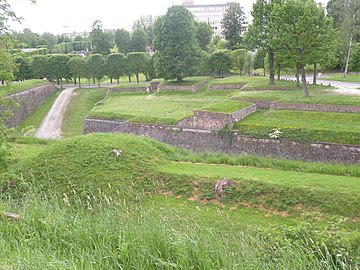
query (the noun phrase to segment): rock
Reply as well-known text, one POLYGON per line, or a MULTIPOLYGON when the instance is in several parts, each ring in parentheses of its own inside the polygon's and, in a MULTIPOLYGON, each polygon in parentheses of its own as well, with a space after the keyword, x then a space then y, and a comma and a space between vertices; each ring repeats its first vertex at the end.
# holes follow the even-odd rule
POLYGON ((215 185, 215 194, 217 199, 221 199, 222 198, 226 195, 224 189, 231 186, 231 181, 227 179, 224 179, 217 181, 215 185))

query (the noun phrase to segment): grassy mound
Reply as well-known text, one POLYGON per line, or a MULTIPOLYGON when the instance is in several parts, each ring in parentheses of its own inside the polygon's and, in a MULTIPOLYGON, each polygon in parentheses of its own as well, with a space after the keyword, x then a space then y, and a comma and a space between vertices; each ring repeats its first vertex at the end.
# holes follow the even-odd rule
POLYGON ((23 174, 23 181, 17 181, 19 187, 23 187, 30 183, 41 190, 51 190, 61 193, 67 193, 90 192, 102 190, 110 193, 128 191, 129 186, 137 189, 146 191, 152 188, 151 176, 155 168, 160 164, 165 162, 164 153, 159 148, 163 146, 156 142, 146 138, 133 137, 128 135, 98 134, 78 137, 60 141, 49 146, 46 150, 42 152, 35 158, 23 162, 18 168, 17 175, 23 174), (122 150, 122 154, 118 157, 115 156, 113 149, 122 150))

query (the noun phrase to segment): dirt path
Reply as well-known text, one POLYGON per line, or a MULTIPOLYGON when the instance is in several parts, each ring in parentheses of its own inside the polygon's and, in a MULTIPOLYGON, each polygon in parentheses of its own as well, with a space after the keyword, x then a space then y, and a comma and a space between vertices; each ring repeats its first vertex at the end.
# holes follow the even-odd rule
POLYGON ((73 92, 74 88, 68 88, 63 90, 57 98, 54 103, 50 110, 46 116, 43 120, 39 128, 36 133, 36 138, 51 139, 59 139, 61 134, 61 129, 62 123, 66 109, 71 99, 73 92))
POLYGON ((317 81, 318 84, 322 83, 325 85, 329 84, 329 83, 336 88, 334 91, 339 94, 346 95, 356 95, 356 96, 360 95, 360 83, 352 82, 343 82, 337 81, 321 80, 322 79, 318 80, 317 81))

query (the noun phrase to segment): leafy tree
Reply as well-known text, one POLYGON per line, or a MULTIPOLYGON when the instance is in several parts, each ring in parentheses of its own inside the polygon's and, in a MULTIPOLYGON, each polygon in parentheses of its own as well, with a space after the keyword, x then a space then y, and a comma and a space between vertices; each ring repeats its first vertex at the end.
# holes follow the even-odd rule
POLYGON ((212 36, 212 29, 210 25, 208 23, 204 22, 197 22, 195 23, 196 31, 196 39, 201 49, 206 51, 208 50, 208 46, 210 43, 212 36))
POLYGON ((120 53, 127 54, 129 51, 130 53, 131 41, 131 36, 129 32, 127 30, 123 29, 117 29, 115 33, 115 43, 120 53))
POLYGON ((147 81, 150 81, 154 79, 155 78, 156 78, 155 61, 156 53, 152 55, 151 55, 149 60, 148 62, 147 73, 146 78, 147 76, 147 81))
POLYGON ((116 79, 118 84, 119 84, 119 79, 121 76, 125 74, 126 68, 126 59, 124 54, 120 53, 113 53, 115 54, 110 54, 107 58, 106 62, 106 66, 107 76, 111 78, 112 83, 112 79, 116 79))
POLYGON ((137 80, 137 83, 139 83, 139 74, 141 73, 147 75, 148 63, 150 58, 149 55, 143 52, 132 52, 127 55, 127 59, 129 71, 130 73, 135 75, 137 80))
POLYGON ((226 11, 223 18, 221 22, 223 29, 223 34, 227 42, 228 49, 233 50, 242 46, 243 46, 242 36, 246 28, 245 16, 243 11, 239 4, 233 2, 226 11))
POLYGON ((181 6, 173 6, 168 9, 166 15, 156 20, 154 28, 155 30, 155 35, 154 46, 157 51, 157 55, 155 63, 155 67, 158 75, 166 80, 176 79, 177 81, 181 81, 186 77, 192 75, 197 64, 197 60, 199 49, 195 37, 195 28, 193 16, 188 10, 181 6))
POLYGON ((21 81, 26 80, 33 78, 33 71, 31 65, 31 61, 29 57, 25 57, 20 55, 15 58, 15 63, 17 67, 17 70, 14 72, 15 80, 21 81))
POLYGON ((352 56, 350 62, 350 69, 351 71, 355 71, 357 75, 360 70, 360 43, 356 43, 352 48, 352 56))
POLYGON ((275 5, 271 22, 272 24, 273 33, 276 37, 276 43, 271 45, 281 52, 282 56, 287 59, 292 61, 294 66, 301 71, 302 78, 304 89, 304 97, 310 97, 306 80, 305 66, 308 64, 313 64, 318 58, 319 53, 325 54, 329 48, 326 43, 331 40, 333 33, 331 20, 325 16, 323 8, 317 5, 314 1, 310 0, 305 1, 301 0, 288 0, 281 4, 275 5))
POLYGON ((141 16, 140 19, 135 21, 133 25, 132 30, 134 31, 138 29, 143 29, 146 34, 148 39, 147 41, 147 45, 152 46, 153 40, 153 25, 152 16, 141 16))
POLYGON ((81 87, 81 79, 82 77, 86 77, 86 73, 87 63, 85 59, 80 56, 76 56, 70 58, 68 63, 71 76, 74 78, 75 85, 77 82, 77 78, 78 80, 80 89, 81 87))
POLYGON ((226 49, 226 45, 223 41, 220 36, 217 35, 213 37, 209 45, 209 51, 212 52, 219 50, 226 49))
POLYGON ((145 52, 146 50, 147 43, 148 39, 146 32, 142 29, 140 28, 133 30, 131 37, 131 44, 130 51, 133 52, 145 52))
POLYGON ((49 78, 50 74, 49 72, 50 72, 48 59, 46 56, 42 55, 35 55, 32 60, 31 65, 34 75, 35 78, 41 79, 45 78, 49 78))
POLYGON ((98 87, 100 87, 100 83, 102 78, 103 78, 106 73, 106 61, 104 57, 100 54, 94 54, 90 55, 87 61, 88 61, 88 67, 89 75, 92 77, 97 79, 98 83, 98 87))
POLYGON ((93 54, 98 54, 107 55, 110 53, 111 43, 110 36, 103 32, 102 25, 101 21, 97 20, 93 22, 92 29, 92 30, 90 34, 92 45, 93 46, 92 51, 93 54))
POLYGON ((231 52, 231 57, 232 63, 235 68, 239 70, 239 73, 241 77, 245 68, 247 57, 247 53, 246 49, 238 49, 231 52))
MULTIPOLYGON (((57 43, 57 38, 54 34, 47 32, 46 32, 42 34, 41 37, 45 42, 46 43, 42 45, 46 45, 49 51, 53 53, 54 47, 57 43)), ((38 45, 40 45, 39 42, 38 45)))
POLYGON ((216 51, 211 54, 209 60, 209 67, 211 71, 219 73, 218 74, 218 78, 223 77, 224 73, 229 71, 231 67, 231 59, 229 55, 229 51, 227 50, 218 50, 220 51, 216 51))
POLYGON ((257 50, 254 57, 254 69, 263 69, 264 71, 264 77, 265 75, 265 67, 264 63, 266 55, 267 54, 263 51, 265 50, 257 50))
POLYGON ((60 83, 60 87, 63 88, 63 78, 70 78, 71 76, 69 65, 68 63, 70 59, 68 55, 56 54, 49 56, 48 62, 50 73, 51 78, 57 80, 58 84, 60 83))
POLYGON ((5 82, 8 84, 14 79, 14 77, 13 73, 16 67, 11 57, 11 56, 5 49, 1 48, 0 49, 0 81, 5 82))

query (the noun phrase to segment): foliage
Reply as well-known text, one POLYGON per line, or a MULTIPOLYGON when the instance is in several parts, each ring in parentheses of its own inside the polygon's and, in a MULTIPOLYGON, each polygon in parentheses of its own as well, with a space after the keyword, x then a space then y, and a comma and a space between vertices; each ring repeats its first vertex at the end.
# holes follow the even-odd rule
POLYGON ((110 53, 110 49, 112 46, 111 41, 109 37, 103 30, 101 21, 97 20, 93 22, 92 26, 92 30, 90 34, 92 45, 92 53, 95 54, 107 55, 110 53))
POLYGON ((14 78, 14 74, 13 74, 16 69, 15 63, 11 57, 11 55, 0 46, 0 81, 5 81, 8 85, 14 78))
POLYGON ((175 79, 178 81, 182 81, 182 79, 193 74, 196 66, 198 52, 199 50, 195 38, 195 29, 193 16, 187 9, 181 6, 173 6, 168 9, 166 15, 156 20, 154 28, 155 38, 154 45, 157 52, 155 62, 155 66, 158 76, 167 80, 175 79))
POLYGON ((31 67, 34 73, 34 77, 38 79, 49 78, 50 78, 49 62, 49 58, 43 55, 34 55, 32 59, 31 67))
POLYGON ((17 68, 14 73, 15 80, 19 81, 28 80, 32 78, 33 78, 33 72, 31 64, 31 59, 28 57, 22 56, 20 55, 15 57, 15 64, 17 68))
POLYGON ((227 42, 226 46, 228 49, 233 50, 243 46, 242 36, 245 30, 245 16, 243 11, 239 4, 233 2, 227 10, 226 10, 223 18, 221 22, 223 29, 223 34, 227 42))
POLYGON ((71 75, 75 80, 76 83, 76 78, 77 78, 79 83, 79 87, 81 87, 81 79, 82 77, 86 77, 86 73, 87 63, 85 59, 80 56, 75 56, 77 57, 71 57, 68 62, 69 70, 69 71, 71 75))
POLYGON ((146 47, 148 44, 148 38, 146 32, 142 29, 138 28, 133 31, 131 35, 131 40, 130 44, 131 44, 130 48, 130 52, 144 52, 146 51, 146 47))
POLYGON ((278 139, 282 136, 280 135, 284 132, 282 132, 278 129, 274 128, 276 129, 272 129, 272 132, 268 134, 270 139, 278 139))
POLYGON ((104 57, 100 54, 91 54, 88 59, 87 61, 88 65, 88 71, 90 76, 96 78, 98 81, 98 87, 100 87, 100 82, 106 73, 106 61, 104 57))
POLYGON ((149 16, 140 16, 140 18, 134 22, 132 29, 134 31, 138 29, 142 29, 146 34, 147 38, 147 45, 152 46, 153 40, 153 19, 151 15, 149 16))
POLYGON ((41 85, 48 83, 48 82, 43 80, 37 79, 31 79, 33 80, 28 80, 11 84, 7 86, 0 86, 0 97, 8 94, 12 94, 16 93, 41 85))
POLYGON ((123 29, 117 29, 115 33, 115 43, 118 49, 119 53, 128 54, 126 53, 130 52, 131 44, 131 36, 129 32, 127 30, 123 29))
POLYGON ((350 59, 350 64, 349 68, 351 71, 355 71, 356 73, 360 71, 360 43, 356 43, 358 44, 354 44, 353 48, 352 46, 352 51, 351 55, 352 55, 350 59))
POLYGON ((59 80, 62 89, 63 87, 62 79, 65 78, 67 79, 71 77, 71 75, 69 65, 69 61, 70 59, 68 55, 54 54, 49 57, 48 62, 48 67, 50 75, 49 74, 50 78, 59 80))
POLYGON ((231 57, 232 63, 235 68, 239 70, 240 76, 242 76, 244 71, 247 58, 247 53, 246 49, 238 49, 231 52, 231 57))
POLYGON ((212 53, 211 54, 209 58, 209 69, 214 72, 217 72, 219 78, 224 76, 224 73, 230 72, 229 71, 231 67, 231 63, 230 52, 227 50, 219 50, 212 53))
POLYGON ((135 74, 137 81, 138 84, 139 82, 139 75, 140 73, 147 74, 148 65, 149 59, 150 58, 148 54, 143 52, 135 52, 131 53, 128 53, 126 59, 129 70, 128 70, 131 74, 135 74))
POLYGON ((126 70, 126 59, 124 54, 120 53, 114 53, 116 54, 111 54, 107 56, 106 63, 106 75, 111 78, 116 79, 119 84, 119 78, 125 74, 126 73, 125 68, 126 70))
POLYGON ((21 129, 21 135, 25 137, 32 137, 34 136, 36 132, 36 128, 33 126, 27 126, 21 129))
POLYGON ((208 50, 208 46, 210 43, 212 36, 212 29, 210 25, 208 23, 204 22, 197 22, 195 23, 196 31, 196 39, 199 45, 202 50, 206 51, 208 50))

